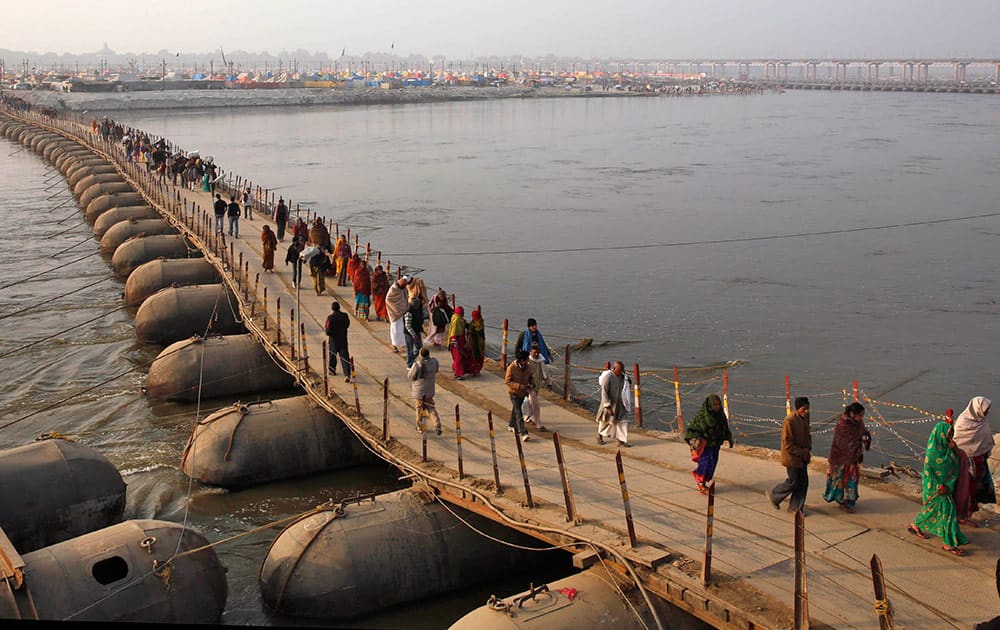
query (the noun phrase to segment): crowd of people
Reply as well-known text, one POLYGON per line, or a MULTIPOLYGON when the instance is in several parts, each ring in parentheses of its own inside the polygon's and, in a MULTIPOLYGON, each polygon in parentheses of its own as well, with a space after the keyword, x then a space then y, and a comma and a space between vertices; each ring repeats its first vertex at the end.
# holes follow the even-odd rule
MULTIPOLYGON (((405 348, 407 373, 412 385, 417 432, 426 430, 424 418, 432 418, 439 436, 442 424, 434 403, 436 377, 441 367, 429 348, 449 348, 453 379, 460 380, 480 374, 485 360, 485 323, 477 308, 466 321, 464 310, 441 288, 429 298, 424 280, 408 273, 393 280, 380 263, 372 267, 341 233, 334 240, 319 216, 308 226, 300 217, 293 222, 285 263, 293 266, 293 287, 301 285, 303 266, 307 266, 317 295, 324 294, 326 276, 336 278, 337 286, 351 286, 354 293, 354 314, 357 319, 389 322, 390 343, 395 353, 405 348)), ((922 477, 922 508, 907 529, 921 540, 939 536, 947 552, 964 556, 961 546, 969 543, 960 526, 979 527, 971 517, 985 503, 997 502, 988 460, 993 447, 993 433, 987 419, 992 401, 977 395, 953 422, 938 422, 928 437, 922 477)), ((550 384, 551 353, 534 319, 530 317, 514 345, 514 360, 507 366, 504 379, 511 402, 508 429, 527 441, 529 422, 543 432, 539 389, 550 384)), ((857 508, 863 454, 871 448, 871 434, 864 425, 865 407, 856 401, 845 407, 837 422, 829 454, 823 499, 850 513, 857 508)), ((146 163, 176 184, 196 186, 199 181, 204 191, 214 193, 216 166, 196 153, 170 152, 168 143, 106 119, 92 122, 94 133, 123 146, 128 159, 146 163)), ((782 424, 780 458, 787 477, 764 494, 776 510, 788 498, 788 511, 804 513, 812 448, 809 398, 799 396, 782 424)), ((722 445, 735 443, 721 397, 709 394, 684 432, 696 467, 692 472, 698 492, 707 493, 716 471, 722 445)), ((614 442, 629 448, 628 429, 633 385, 620 360, 598 375, 600 400, 596 416, 598 445, 614 442)), ((336 374, 338 361, 349 382, 352 368, 347 337, 350 319, 335 300, 325 325, 330 341, 329 372, 336 374)), ((239 238, 239 217, 251 218, 254 200, 249 188, 227 201, 215 193, 216 230, 221 233, 227 216, 229 235, 239 238)), ((261 231, 264 272, 274 272, 274 255, 292 217, 283 198, 279 199, 271 214, 276 230, 265 224, 261 231)), ((19 105, 4 94, 4 105, 19 105)))

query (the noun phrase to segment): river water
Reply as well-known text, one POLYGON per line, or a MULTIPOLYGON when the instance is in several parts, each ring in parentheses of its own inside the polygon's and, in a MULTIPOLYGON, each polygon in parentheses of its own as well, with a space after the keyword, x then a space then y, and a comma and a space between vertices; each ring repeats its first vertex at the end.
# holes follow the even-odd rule
MULTIPOLYGON (((573 354, 574 363, 593 368, 615 358, 642 366, 646 423, 664 429, 673 421, 672 367, 681 365, 685 415, 692 415, 705 394, 719 389, 718 371, 696 369, 730 362, 730 407, 741 439, 773 446, 784 405, 784 376, 790 374, 793 395, 813 396, 814 423, 836 412, 853 378, 874 398, 941 413, 948 406, 960 411, 973 395, 995 396, 998 347, 998 217, 938 222, 994 212, 1000 117, 992 95, 791 92, 742 97, 508 100, 417 105, 115 113, 114 117, 214 158, 220 165, 351 228, 393 262, 421 268, 431 287, 443 286, 465 305, 481 304, 491 327, 509 317, 514 332, 534 316, 552 347, 591 337, 596 346, 573 354)), ((10 378, 0 394, 0 425, 0 449, 19 445, 48 430, 75 435, 110 458, 128 482, 127 517, 187 521, 213 541, 354 493, 401 488, 393 470, 376 466, 232 493, 188 483, 179 469, 180 455, 195 418, 232 401, 213 401, 206 407, 150 403, 139 394, 148 364, 160 349, 136 344, 121 282, 113 278, 63 179, 37 156, 5 140, 0 146, 0 196, 6 201, 7 229, 0 237, 0 369, 10 378), (60 273, 22 281, 33 273, 86 256, 60 273)), ((255 576, 274 532, 244 538, 218 549, 231 583, 224 624, 303 624, 270 616, 260 603, 255 576)), ((868 421, 889 420, 889 427, 876 427, 876 465, 895 459, 917 467, 929 420, 917 410, 878 404, 868 421)), ((362 626, 441 626, 484 601, 489 592, 508 593, 526 588, 527 578, 518 578, 362 621, 362 626)), ((574 367, 574 389, 584 396, 596 389, 593 373, 574 367)), ((559 572, 549 565, 540 570, 548 580, 559 572)), ((489 342, 496 348, 500 333, 492 327, 489 342)), ((820 453, 829 433, 817 436, 820 453)))

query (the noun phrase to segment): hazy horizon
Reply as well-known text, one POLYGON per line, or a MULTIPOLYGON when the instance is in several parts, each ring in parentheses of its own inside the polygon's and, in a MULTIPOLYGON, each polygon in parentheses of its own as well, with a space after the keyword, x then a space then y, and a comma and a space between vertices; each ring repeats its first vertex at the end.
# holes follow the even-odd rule
POLYGON ((118 0, 104 0, 96 6, 63 0, 41 0, 4 8, 0 48, 37 54, 94 54, 106 44, 119 54, 204 54, 237 49, 253 54, 302 49, 335 57, 377 53, 468 58, 501 56, 663 59, 702 57, 706 58, 961 57, 1000 57, 993 30, 1000 21, 1000 4, 994 0, 969 0, 918 7, 906 0, 887 0, 877 3, 850 0, 824 5, 788 0, 698 2, 694 0, 636 0, 616 4, 582 1, 552 0, 544 4, 513 0, 503 3, 487 1, 476 6, 445 0, 431 0, 417 5, 400 0, 386 0, 357 5, 314 5, 304 0, 287 0, 278 11, 273 3, 256 0, 218 0, 210 4, 183 0, 161 5, 118 0))

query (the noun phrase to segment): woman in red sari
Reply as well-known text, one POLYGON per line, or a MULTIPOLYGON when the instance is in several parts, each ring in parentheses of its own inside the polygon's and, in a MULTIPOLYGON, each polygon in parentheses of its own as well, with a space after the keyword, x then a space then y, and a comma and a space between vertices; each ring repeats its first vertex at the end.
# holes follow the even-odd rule
POLYGON ((467 324, 464 318, 464 309, 460 306, 456 306, 448 329, 449 343, 449 347, 453 358, 452 367, 455 379, 460 380, 464 377, 467 369, 466 364, 468 351, 466 347, 466 330, 467 324))
POLYGON ((389 288, 389 280, 387 275, 381 265, 377 265, 374 270, 371 280, 371 292, 374 308, 376 321, 383 320, 388 322, 388 314, 386 304, 386 294, 389 288))
POLYGON ((369 311, 371 287, 371 278, 367 266, 361 263, 356 270, 353 277, 353 287, 355 294, 355 317, 361 320, 367 320, 369 315, 369 311))

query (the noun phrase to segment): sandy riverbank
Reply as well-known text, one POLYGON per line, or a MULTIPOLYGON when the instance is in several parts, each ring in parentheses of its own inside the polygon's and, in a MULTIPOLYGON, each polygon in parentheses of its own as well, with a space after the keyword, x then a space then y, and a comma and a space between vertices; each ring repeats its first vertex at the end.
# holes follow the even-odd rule
POLYGON ((18 92, 18 96, 36 105, 51 107, 60 110, 99 112, 176 109, 199 109, 221 107, 301 106, 306 105, 362 105, 479 100, 508 98, 623 97, 651 96, 644 93, 620 92, 588 92, 555 88, 528 88, 515 86, 495 87, 461 87, 457 86, 395 89, 365 88, 331 89, 320 88, 195 90, 169 90, 144 92, 98 93, 94 92, 70 93, 43 91, 18 92))

